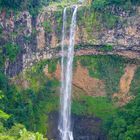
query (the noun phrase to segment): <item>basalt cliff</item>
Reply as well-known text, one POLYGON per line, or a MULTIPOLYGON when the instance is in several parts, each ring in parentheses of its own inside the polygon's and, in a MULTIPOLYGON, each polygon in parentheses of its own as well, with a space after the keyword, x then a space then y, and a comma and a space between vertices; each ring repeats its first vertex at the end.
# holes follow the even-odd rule
MULTIPOLYGON (((132 59, 139 59, 140 53, 140 7, 134 7, 129 10, 125 11, 124 9, 113 7, 109 7, 106 9, 107 13, 96 11, 85 6, 81 6, 78 10, 77 20, 76 35, 75 55, 79 56, 84 55, 117 55, 132 59)), ((9 42, 14 42, 20 46, 20 52, 17 57, 17 59, 13 62, 8 61, 5 65, 7 75, 14 76, 19 73, 23 70, 37 62, 41 60, 47 59, 56 58, 60 57, 61 53, 60 48, 61 44, 61 40, 62 32, 61 34, 62 24, 62 15, 63 7, 49 6, 43 9, 35 18, 31 16, 28 11, 24 11, 17 14, 12 13, 14 12, 7 13, 7 11, 3 10, 0 15, 1 34, 0 35, 0 44, 1 46, 9 42)), ((68 11, 68 17, 72 16, 70 8, 68 11)), ((68 44, 68 38, 64 41, 68 44)))

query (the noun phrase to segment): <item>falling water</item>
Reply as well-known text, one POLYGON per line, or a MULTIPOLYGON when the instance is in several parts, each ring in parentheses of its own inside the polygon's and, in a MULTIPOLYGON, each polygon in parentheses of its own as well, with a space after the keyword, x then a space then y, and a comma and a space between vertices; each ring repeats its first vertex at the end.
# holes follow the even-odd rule
POLYGON ((69 44, 66 55, 65 57, 65 48, 66 30, 66 18, 67 20, 66 13, 66 9, 68 8, 65 8, 63 14, 63 18, 62 41, 62 50, 61 67, 62 71, 61 72, 61 95, 60 99, 61 105, 60 118, 59 127, 61 140, 73 140, 73 135, 71 129, 71 101, 72 83, 72 71, 73 63, 74 51, 75 33, 76 27, 76 23, 77 7, 78 9, 77 5, 73 7, 75 8, 74 9, 71 22, 70 31, 70 37, 69 44), (66 63, 65 61, 66 59, 66 63))

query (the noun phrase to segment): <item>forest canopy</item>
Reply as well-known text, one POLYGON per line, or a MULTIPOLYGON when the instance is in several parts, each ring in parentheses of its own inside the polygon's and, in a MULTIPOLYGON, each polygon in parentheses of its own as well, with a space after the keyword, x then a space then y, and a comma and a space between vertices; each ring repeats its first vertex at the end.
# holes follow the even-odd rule
MULTIPOLYGON (((58 3, 65 1, 65 0, 60 1, 58 0, 0 0, 0 8, 9 8, 15 10, 27 10, 31 11, 34 10, 38 10, 38 8, 43 7, 41 6, 47 5, 52 2, 60 2, 58 3)), ((106 5, 117 5, 132 4, 140 4, 140 1, 138 0, 91 0, 92 4, 92 6, 96 8, 108 6, 106 5)))

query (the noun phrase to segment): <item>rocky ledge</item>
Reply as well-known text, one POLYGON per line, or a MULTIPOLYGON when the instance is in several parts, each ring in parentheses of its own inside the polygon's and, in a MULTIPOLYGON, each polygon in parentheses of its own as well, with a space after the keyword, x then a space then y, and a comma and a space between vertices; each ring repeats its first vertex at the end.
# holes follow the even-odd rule
MULTIPOLYGON (((125 46, 114 47, 110 47, 103 45, 79 45, 79 47, 75 48, 75 56, 90 55, 116 55, 127 58, 132 60, 132 62, 137 63, 135 62, 139 63, 140 59, 140 46, 127 47, 125 46), (135 61, 136 60, 138 61, 135 61)), ((18 57, 17 61, 13 63, 9 63, 8 67, 7 68, 7 74, 10 76, 14 76, 18 74, 20 72, 26 69, 36 63, 42 60, 53 59, 53 58, 57 58, 61 57, 61 49, 60 47, 56 47, 58 48, 46 49, 39 50, 35 53, 28 53, 23 55, 23 57, 18 57)))

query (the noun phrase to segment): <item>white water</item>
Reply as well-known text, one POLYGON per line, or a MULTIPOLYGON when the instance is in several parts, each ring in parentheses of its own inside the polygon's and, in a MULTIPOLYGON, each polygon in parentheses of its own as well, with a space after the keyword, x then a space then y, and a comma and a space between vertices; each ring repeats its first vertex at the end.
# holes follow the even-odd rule
POLYGON ((65 50, 66 28, 66 21, 67 19, 66 14, 66 10, 67 8, 64 9, 63 16, 63 21, 62 38, 62 50, 61 67, 61 92, 60 90, 61 94, 60 99, 61 104, 60 117, 59 128, 61 140, 73 140, 73 134, 71 128, 71 101, 72 83, 72 70, 73 66, 74 48, 75 36, 76 24, 77 8, 79 7, 75 6, 74 9, 71 22, 70 31, 70 37, 69 44, 66 55, 65 57, 65 50))

